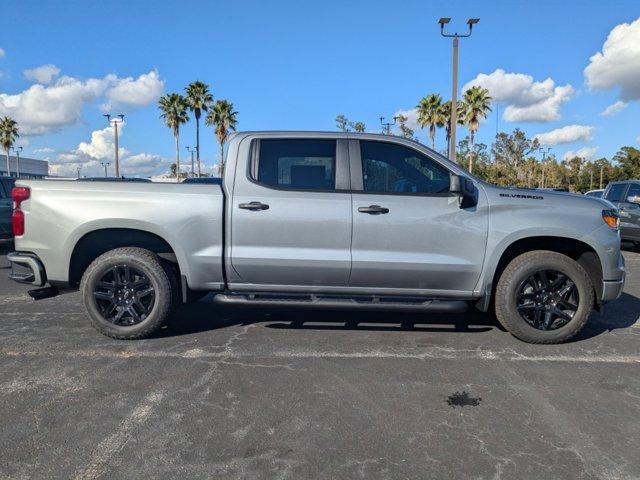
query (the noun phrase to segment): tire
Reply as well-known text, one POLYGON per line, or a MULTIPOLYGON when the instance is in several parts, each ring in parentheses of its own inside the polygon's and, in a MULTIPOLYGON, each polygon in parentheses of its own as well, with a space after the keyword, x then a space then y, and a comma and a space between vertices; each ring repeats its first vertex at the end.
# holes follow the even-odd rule
POLYGON ((81 280, 80 289, 86 311, 92 325, 101 333, 114 339, 129 340, 146 338, 157 332, 167 321, 173 309, 176 284, 175 279, 172 280, 170 271, 161 263, 161 259, 154 253, 141 248, 127 247, 112 250, 95 259, 86 270, 81 280))
POLYGON ((538 250, 525 253, 513 259, 502 272, 496 288, 495 303, 495 311, 497 319, 512 335, 525 342, 539 344, 552 344, 564 342, 576 335, 585 326, 594 304, 594 288, 588 275, 581 265, 569 257, 553 251, 538 250), (564 277, 568 278, 563 285, 556 286, 564 277))

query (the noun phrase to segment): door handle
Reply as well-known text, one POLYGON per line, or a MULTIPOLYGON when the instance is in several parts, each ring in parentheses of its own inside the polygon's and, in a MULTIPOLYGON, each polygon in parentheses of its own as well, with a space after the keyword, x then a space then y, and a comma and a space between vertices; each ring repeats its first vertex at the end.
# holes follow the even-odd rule
POLYGON ((253 201, 249 203, 243 203, 239 204, 239 208, 249 210, 256 211, 267 210, 269 209, 269 205, 257 201, 253 201))
POLYGON ((366 213, 374 215, 381 214, 385 214, 389 213, 389 209, 378 205, 372 205, 368 207, 360 207, 359 206, 358 211, 362 213, 366 213))

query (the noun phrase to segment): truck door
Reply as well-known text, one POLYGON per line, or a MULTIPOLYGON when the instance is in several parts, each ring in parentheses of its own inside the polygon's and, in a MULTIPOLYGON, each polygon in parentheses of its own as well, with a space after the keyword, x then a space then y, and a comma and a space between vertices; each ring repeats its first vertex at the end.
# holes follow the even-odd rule
POLYGON ((351 269, 351 196, 349 188, 347 141, 328 137, 314 138, 252 138, 248 158, 239 158, 236 167, 231 210, 231 262, 236 279, 230 277, 230 288, 249 290, 268 290, 272 288, 282 291, 290 290, 305 291, 323 287, 346 287, 351 269))
POLYGON ((473 290, 479 278, 484 260, 488 229, 488 215, 484 193, 480 193, 480 203, 472 208, 460 209, 458 197, 449 193, 450 172, 445 166, 427 155, 409 146, 387 141, 352 140, 350 146, 353 198, 352 272, 349 286, 388 289, 388 293, 414 293, 422 295, 436 295, 440 294, 466 296, 473 290))
POLYGON ((631 216, 629 212, 625 210, 624 205, 625 207, 626 194, 629 184, 622 182, 620 183, 610 183, 604 193, 603 198, 613 203, 615 207, 619 209, 620 219, 620 229, 622 238, 627 238, 631 234, 632 226, 630 223, 631 216))
POLYGON ((640 241, 640 204, 630 201, 632 199, 636 199, 640 198, 640 184, 630 183, 627 191, 620 205, 621 227, 623 237, 635 241, 640 241))

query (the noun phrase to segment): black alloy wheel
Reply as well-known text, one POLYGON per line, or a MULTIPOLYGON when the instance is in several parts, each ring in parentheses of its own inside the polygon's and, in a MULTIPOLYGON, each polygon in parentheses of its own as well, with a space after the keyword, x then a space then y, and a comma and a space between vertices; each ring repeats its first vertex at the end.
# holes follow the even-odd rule
POLYGON ((539 330, 549 331, 559 329, 571 321, 578 310, 580 303, 579 293, 575 283, 568 275, 556 270, 545 269, 537 271, 522 281, 516 291, 516 308, 521 317, 531 326, 539 330))
POLYGON ((94 285, 93 296, 99 311, 105 320, 118 326, 132 326, 143 322, 149 315, 155 305, 155 290, 150 279, 142 270, 127 264, 114 266, 105 272, 94 285))

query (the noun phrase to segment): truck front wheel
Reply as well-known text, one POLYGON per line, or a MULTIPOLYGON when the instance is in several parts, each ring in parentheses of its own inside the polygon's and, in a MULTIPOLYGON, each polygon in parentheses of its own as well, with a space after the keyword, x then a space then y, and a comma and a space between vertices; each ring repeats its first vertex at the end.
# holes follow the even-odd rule
POLYGON ((149 337, 165 324, 171 312, 174 295, 175 283, 157 255, 145 249, 133 247, 127 247, 110 250, 93 261, 83 275, 80 288, 86 311, 93 326, 104 335, 118 339, 140 339, 149 337))
POLYGON ((496 288, 495 305, 496 316, 502 325, 513 335, 521 340, 531 343, 546 344, 561 343, 576 335, 585 325, 593 308, 594 300, 594 288, 586 271, 573 259, 557 252, 540 250, 527 252, 513 259, 503 271, 496 288))

